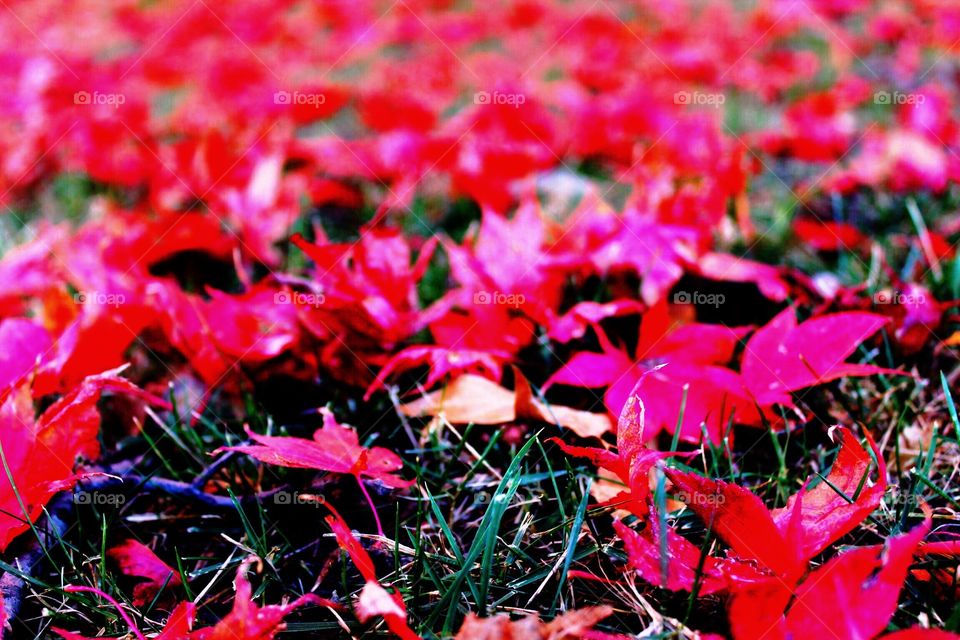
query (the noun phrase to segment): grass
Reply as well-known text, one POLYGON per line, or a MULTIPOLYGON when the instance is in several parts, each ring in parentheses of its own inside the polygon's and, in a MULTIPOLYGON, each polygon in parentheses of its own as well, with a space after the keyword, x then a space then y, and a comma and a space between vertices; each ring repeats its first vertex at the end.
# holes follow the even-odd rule
MULTIPOLYGON (((467 428, 460 438, 437 428, 423 446, 405 451, 405 460, 414 460, 420 489, 407 496, 374 498, 394 537, 373 548, 382 579, 401 591, 414 621, 448 636, 467 612, 536 611, 550 615, 574 607, 608 601, 617 607, 617 616, 604 626, 638 632, 657 624, 667 638, 682 631, 668 617, 705 631, 723 624, 712 600, 672 594, 639 584, 634 585, 666 618, 656 620, 613 588, 566 576, 571 567, 622 581, 623 555, 611 535, 609 509, 597 508, 589 497, 593 470, 565 457, 542 438, 555 434, 545 425, 521 445, 506 442, 488 427, 467 428)), ((122 505, 94 505, 77 509, 77 525, 49 544, 41 569, 34 572, 25 618, 41 629, 52 623, 76 626, 79 611, 91 627, 121 635, 126 626, 111 608, 100 606, 95 595, 64 592, 67 583, 95 587, 128 604, 129 580, 114 573, 103 551, 126 536, 157 542, 157 552, 181 572, 184 585, 182 597, 219 596, 225 603, 201 611, 211 619, 222 615, 229 599, 232 569, 251 552, 265 562, 257 590, 265 603, 308 591, 320 573, 320 592, 345 598, 361 586, 352 568, 342 563, 322 520, 324 510, 305 504, 242 503, 237 496, 282 486, 306 487, 310 474, 276 469, 269 471, 244 459, 231 460, 211 481, 233 497, 233 508, 210 514, 164 495, 137 495, 122 505)), ((816 423, 803 426, 806 439, 795 431, 758 433, 748 452, 751 461, 766 459, 766 468, 746 468, 739 464, 747 452, 736 438, 732 457, 719 447, 704 450, 705 469, 750 485, 772 505, 780 505, 815 468, 822 479, 834 451, 821 440, 823 428, 816 423)), ((944 480, 955 463, 955 439, 935 437, 901 476, 911 497, 942 507, 957 508, 960 489, 944 480)), ((349 479, 320 478, 323 493, 359 531, 373 531, 372 521, 360 498, 349 479)), ((204 453, 190 438, 156 437, 147 448, 144 462, 160 473, 204 453)), ((917 519, 916 500, 885 506, 852 540, 864 535, 883 535, 917 519)), ((920 596, 897 617, 904 624, 922 614, 948 622, 952 613, 947 603, 920 596)), ((314 609, 295 619, 286 635, 295 636, 342 628, 314 609)), ((693 539, 703 536, 702 550, 714 543, 709 531, 687 514, 665 514, 659 527, 678 526, 693 539)), ((209 430, 197 427, 204 448, 235 441, 225 432, 209 430)), ((157 629, 157 600, 135 614, 143 630, 157 629)), ((892 421, 884 454, 892 453, 903 420, 892 421)), ((381 446, 405 437, 401 430, 382 430, 375 442, 381 446)), ((345 620, 352 633, 378 636, 379 631, 345 620)), ((873 380, 857 383, 865 397, 893 398, 869 389, 873 380)), ((657 501, 666 502, 662 474, 656 489, 657 501)), ((862 407, 872 414, 892 407, 862 407)), ((146 425, 146 432, 165 430, 157 425, 146 425)), ((168 424, 175 434, 183 425, 168 424)))
MULTIPOLYGON (((122 603, 144 633, 159 631, 170 602, 166 595, 138 608, 130 600, 132 583, 106 557, 106 550, 128 537, 148 543, 178 572, 184 585, 173 589, 175 598, 199 602, 201 623, 214 622, 231 607, 233 574, 244 556, 256 555, 264 570, 253 579, 257 601, 268 604, 310 592, 348 602, 364 584, 342 556, 323 520, 327 512, 315 502, 277 500, 278 491, 325 496, 345 517, 374 555, 379 577, 403 596, 413 627, 429 638, 452 635, 467 613, 536 612, 548 617, 572 608, 607 603, 617 611, 598 628, 665 638, 689 636, 689 630, 726 632, 722 600, 698 597, 699 577, 692 595, 653 588, 625 572, 625 555, 611 528, 613 508, 597 505, 595 470, 584 461, 566 456, 548 439, 557 435, 573 442, 573 436, 550 424, 523 424, 520 436, 501 428, 409 419, 396 412, 396 395, 358 404, 355 391, 326 379, 297 389, 244 387, 239 397, 217 392, 201 410, 185 406, 181 388, 171 387, 172 412, 147 415, 135 437, 106 424, 104 431, 105 466, 146 479, 140 485, 102 490, 91 503, 62 505, 67 526, 47 532, 36 526, 10 549, 17 552, 39 539, 42 552, 28 572, 0 561, 0 567, 28 583, 15 633, 41 637, 53 626, 116 637, 128 631, 121 617, 95 594, 67 591, 68 584, 99 589, 122 603), (208 452, 244 441, 244 424, 259 432, 308 436, 319 426, 316 407, 331 406, 340 421, 358 426, 362 442, 399 451, 416 486, 407 493, 373 493, 387 539, 378 539, 372 515, 353 479, 257 464, 243 456, 212 457, 208 452), (187 492, 172 492, 148 483, 153 478, 190 484, 226 499, 217 506, 201 504, 187 492), (567 577, 572 568, 612 582, 567 577)), ((860 361, 915 370, 917 378, 880 376, 838 381, 797 395, 804 417, 783 413, 784 430, 743 428, 731 423, 723 444, 708 444, 689 464, 708 475, 747 485, 771 507, 780 507, 810 476, 825 477, 836 448, 826 436, 828 426, 839 423, 871 431, 889 461, 893 484, 880 510, 816 561, 824 561, 845 544, 875 542, 920 520, 920 500, 937 508, 935 528, 956 533, 960 494, 956 478, 960 422, 950 388, 960 374, 955 351, 930 344, 908 358, 896 355, 887 336, 856 354, 860 361)), ((892 239, 899 234, 922 234, 936 214, 958 201, 954 193, 936 203, 922 199, 889 202, 868 213, 901 273, 917 257, 892 239)), ((948 595, 957 585, 910 578, 893 623, 899 629, 922 619, 960 632, 960 609, 948 595)), ((773 256, 808 273, 829 271, 848 283, 866 282, 872 267, 851 254, 823 258, 791 243, 777 233, 753 249, 754 256, 773 256)), ((387 637, 383 623, 359 624, 350 614, 334 620, 323 608, 308 608, 292 616, 284 637, 387 637)), ((661 531, 674 526, 701 547, 701 561, 718 544, 709 527, 687 512, 662 510, 661 531)), ((947 299, 960 287, 960 260, 953 260, 930 285, 947 299)), ((555 357, 534 346, 521 356, 530 372, 549 371, 555 357)), ((956 580, 955 561, 927 558, 919 567, 956 580)), ((143 344, 133 347, 145 377, 163 365, 143 344)), ((459 204, 446 215, 459 234, 476 212, 459 204)), ((445 278, 443 259, 437 259, 425 286, 437 287, 445 278)), ((666 506, 667 489, 663 473, 657 475, 654 500, 666 506)), ((584 395, 573 398, 589 409, 597 399, 584 395)), ((834 205, 844 211, 864 195, 834 205)), ((689 449, 675 438, 663 448, 689 449)), ((951 321, 940 338, 960 328, 951 321)))

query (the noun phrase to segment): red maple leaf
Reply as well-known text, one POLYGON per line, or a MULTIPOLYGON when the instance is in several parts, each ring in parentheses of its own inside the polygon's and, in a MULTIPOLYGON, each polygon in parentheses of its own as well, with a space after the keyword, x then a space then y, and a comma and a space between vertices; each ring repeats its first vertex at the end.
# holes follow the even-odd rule
POLYGON ((646 421, 643 436, 649 440, 663 430, 674 433, 682 409, 680 440, 697 443, 702 437, 701 423, 705 424, 711 442, 720 442, 730 417, 735 414, 739 422, 750 424, 756 420, 757 411, 748 398, 738 373, 722 365, 731 360, 735 346, 747 330, 697 323, 679 324, 670 317, 666 302, 661 302, 647 311, 642 320, 635 354, 613 346, 602 331, 597 332, 603 352, 579 352, 547 381, 544 388, 556 383, 589 388, 607 388, 604 398, 608 411, 618 416, 634 387, 643 396, 646 409, 646 421))
POLYGON ((571 455, 587 458, 595 465, 613 472, 625 484, 626 490, 611 499, 609 503, 629 509, 640 517, 645 516, 649 511, 649 472, 659 461, 679 453, 656 451, 645 446, 646 438, 644 433, 645 421, 645 408, 637 393, 638 383, 628 399, 620 415, 617 427, 617 453, 600 448, 572 446, 555 437, 550 440, 559 445, 563 451, 571 455))
POLYGON ((845 312, 820 316, 798 324, 794 308, 788 307, 767 324, 756 331, 746 344, 741 369, 742 378, 758 403, 765 406, 776 403, 793 406, 789 393, 808 387, 849 376, 865 376, 883 372, 904 376, 903 372, 866 364, 845 363, 859 345, 889 322, 884 316, 863 312, 845 312))
POLYGON ((302 236, 294 235, 290 241, 315 262, 315 286, 322 304, 300 306, 300 315, 306 327, 321 338, 331 334, 347 336, 354 347, 358 340, 371 341, 388 349, 421 329, 422 323, 417 287, 429 264, 438 240, 425 241, 415 261, 409 241, 397 230, 371 226, 363 229, 357 243, 333 243, 322 239, 316 244, 307 242, 302 236))
MULTIPOLYGON (((247 568, 257 560, 252 557, 240 563, 234 583, 236 593, 232 610, 214 626, 192 631, 197 606, 190 602, 183 602, 175 608, 168 619, 163 631, 157 636, 157 640, 271 640, 287 627, 283 619, 296 609, 307 604, 314 604, 333 607, 334 603, 310 594, 304 595, 287 604, 260 606, 253 601, 251 583, 246 579, 247 568)), ((64 590, 70 592, 86 592, 95 593, 113 605, 130 628, 133 635, 139 640, 145 640, 145 636, 138 629, 125 611, 114 598, 95 588, 67 585, 64 590)), ((66 640, 90 640, 84 636, 53 627, 52 630, 66 640)))
POLYGON ((168 586, 173 587, 181 584, 181 575, 164 562, 147 546, 133 539, 129 539, 117 546, 110 549, 107 554, 109 558, 116 562, 121 572, 125 575, 144 579, 134 586, 133 601, 136 606, 141 606, 151 601, 161 590, 168 586))
POLYGON ((738 557, 754 561, 771 571, 785 575, 801 573, 806 567, 806 562, 833 542, 852 530, 879 506, 886 486, 886 468, 878 450, 871 440, 870 444, 879 463, 878 481, 872 485, 867 485, 866 478, 872 462, 871 457, 849 430, 838 427, 832 432, 840 435, 841 446, 829 473, 819 484, 790 497, 785 507, 769 511, 759 497, 740 485, 706 478, 696 473, 670 469, 666 472, 681 499, 706 522, 711 523, 714 532, 734 550, 738 557))
POLYGON ((137 394, 139 390, 131 383, 116 376, 116 371, 103 374, 86 378, 82 383, 53 404, 36 420, 30 387, 25 384, 5 391, 0 408, 0 444, 2 448, 4 473, 0 477, 0 550, 5 549, 12 539, 31 525, 42 512, 43 507, 55 493, 73 487, 79 477, 73 472, 78 457, 93 459, 99 454, 98 436, 100 419, 96 404, 103 390, 110 389, 137 394))
POLYGON ((778 576, 746 586, 734 592, 729 607, 731 629, 736 640, 842 637, 868 640, 881 634, 897 607, 899 593, 918 545, 929 530, 929 520, 906 534, 890 537, 885 544, 855 548, 839 555, 809 574, 797 587, 778 576))
MULTIPOLYGON (((706 556, 702 563, 701 588, 708 592, 747 589, 774 576, 777 583, 788 587, 797 583, 807 569, 808 561, 858 525, 880 504, 885 487, 885 468, 881 459, 879 473, 880 481, 873 485, 865 483, 872 458, 847 429, 837 428, 841 438, 841 447, 829 473, 819 485, 790 497, 785 507, 770 511, 755 494, 741 486, 674 469, 664 470, 674 485, 673 494, 703 520, 715 534, 731 548, 732 553, 724 558, 706 556)), ((618 535, 624 540, 631 566, 650 582, 672 590, 693 590, 702 551, 668 528, 665 542, 654 518, 649 518, 645 529, 638 534, 621 522, 616 525, 618 535), (664 575, 663 556, 664 549, 669 560, 664 575)), ((644 477, 643 484, 631 483, 649 500, 649 488, 644 477)), ((645 455, 637 459, 649 469, 645 455)))
POLYGON ((360 595, 355 610, 362 623, 375 616, 383 617, 391 631, 402 640, 419 640, 420 636, 408 627, 405 605, 399 592, 388 593, 380 583, 375 571, 372 558, 353 535, 348 525, 336 511, 327 505, 333 513, 325 519, 333 531, 339 545, 349 556, 366 582, 360 595))
POLYGON ((319 410, 323 418, 323 426, 315 432, 312 440, 294 437, 260 435, 247 430, 248 435, 259 444, 221 448, 217 451, 236 451, 248 454, 263 462, 280 466, 322 470, 334 473, 349 474, 361 479, 377 480, 389 488, 405 488, 413 484, 395 475, 402 467, 402 462, 396 454, 382 447, 367 448, 360 445, 357 433, 351 426, 339 424, 330 410, 323 408, 319 410))
POLYGON ((378 531, 382 530, 375 506, 363 482, 364 479, 377 481, 390 488, 407 488, 414 482, 404 480, 395 473, 403 467, 402 460, 393 452, 381 447, 366 448, 360 445, 357 433, 353 427, 339 424, 328 409, 322 407, 323 426, 315 432, 312 440, 294 437, 258 435, 247 428, 248 436, 259 444, 228 447, 223 447, 217 451, 236 451, 248 454, 265 463, 286 467, 312 469, 351 475, 355 477, 370 506, 377 523, 378 531))

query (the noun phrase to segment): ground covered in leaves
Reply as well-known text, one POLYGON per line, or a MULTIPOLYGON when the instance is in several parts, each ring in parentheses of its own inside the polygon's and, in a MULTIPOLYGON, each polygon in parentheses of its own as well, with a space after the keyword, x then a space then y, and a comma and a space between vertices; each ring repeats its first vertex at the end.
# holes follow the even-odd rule
POLYGON ((0 637, 264 640, 275 637, 530 640, 661 638, 808 639, 955 638, 959 628, 960 479, 956 390, 960 372, 960 188, 960 7, 951 0, 580 0, 235 2, 10 0, 0 8, 0 394, 0 637))

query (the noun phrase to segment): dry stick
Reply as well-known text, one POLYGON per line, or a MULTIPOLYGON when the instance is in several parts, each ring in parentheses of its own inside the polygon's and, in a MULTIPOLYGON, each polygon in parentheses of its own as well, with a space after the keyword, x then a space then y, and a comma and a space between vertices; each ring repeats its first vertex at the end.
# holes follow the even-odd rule
POLYGON ((50 502, 43 519, 46 523, 38 524, 37 530, 42 539, 32 539, 26 549, 13 560, 12 564, 21 574, 7 571, 0 578, 0 592, 3 598, 3 606, 8 621, 12 622, 18 616, 23 599, 23 594, 34 567, 44 556, 47 540, 59 540, 68 528, 65 518, 73 511, 73 503, 68 493, 61 493, 50 502))
POLYGON ((212 587, 224 572, 232 561, 236 552, 236 548, 234 547, 225 561, 220 566, 214 575, 204 588, 197 595, 193 600, 194 604, 199 603, 204 596, 212 587))
MULTIPOLYGON (((36 564, 43 558, 48 541, 58 541, 68 529, 67 520, 75 507, 71 492, 63 492, 54 497, 49 504, 44 517, 45 524, 36 528, 42 539, 35 539, 30 542, 27 549, 13 560, 12 566, 18 570, 19 574, 9 571, 0 576, 0 594, 3 598, 3 607, 9 621, 15 620, 21 608, 24 591, 36 564)), ((146 491, 165 494, 212 508, 233 510, 237 506, 231 498, 207 494, 186 483, 160 478, 148 478, 132 475, 117 476, 95 476, 82 479, 77 483, 86 491, 95 491, 119 487, 132 490, 138 488, 146 491)), ((271 491, 240 498, 240 502, 260 500, 286 488, 282 487, 271 491)))
MULTIPOLYGON (((216 459, 199 474, 196 477, 191 484, 195 489, 202 489, 211 478, 224 466, 239 453, 235 451, 227 451, 216 459)), ((249 444, 248 440, 241 444, 249 444)))
MULTIPOLYGON (((78 484, 82 484, 87 491, 100 491, 105 489, 116 488, 133 490, 138 488, 148 492, 160 493, 185 500, 208 507, 223 509, 234 509, 236 504, 232 498, 225 496, 219 496, 207 493, 188 483, 161 478, 126 474, 99 476, 80 480, 78 484)), ((259 501, 285 489, 281 487, 269 491, 239 498, 239 502, 259 501)))

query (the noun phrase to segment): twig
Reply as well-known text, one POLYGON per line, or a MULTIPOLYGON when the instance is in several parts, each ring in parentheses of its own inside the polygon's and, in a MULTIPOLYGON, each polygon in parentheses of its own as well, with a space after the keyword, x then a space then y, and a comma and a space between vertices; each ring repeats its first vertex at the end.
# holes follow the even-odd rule
MULTIPOLYGON (((45 554, 48 541, 60 539, 68 529, 69 517, 75 508, 76 498, 72 492, 61 492, 50 501, 43 517, 36 527, 39 537, 31 540, 26 550, 14 558, 11 565, 16 571, 7 570, 0 577, 0 594, 3 598, 3 607, 9 621, 15 620, 20 611, 27 582, 32 582, 32 570, 45 554)), ((126 474, 122 475, 96 475, 81 479, 78 483, 80 490, 88 492, 121 489, 131 492, 137 490, 165 494, 211 508, 235 510, 236 504, 231 498, 206 493, 190 484, 167 479, 126 474)), ((270 491, 239 498, 241 502, 259 501, 285 489, 281 487, 270 491)))
POLYGON ((202 489, 211 478, 224 466, 239 453, 235 451, 227 451, 216 459, 199 474, 196 477, 191 484, 195 489, 202 489))
POLYGON ((3 598, 3 606, 8 621, 12 622, 18 615, 22 604, 24 589, 32 577, 31 573, 35 565, 44 557, 48 539, 59 540, 68 528, 66 519, 75 506, 69 493, 61 493, 54 497, 48 505, 42 524, 38 524, 37 528, 40 538, 31 539, 26 550, 15 558, 11 564, 20 572, 6 571, 0 578, 0 592, 3 598))
MULTIPOLYGON (((204 492, 192 484, 162 478, 133 475, 103 475, 82 479, 77 485, 82 485, 85 491, 101 491, 113 488, 129 489, 131 491, 138 489, 145 491, 165 494, 208 507, 222 509, 234 509, 236 504, 232 498, 225 496, 219 496, 204 492)), ((281 487, 273 490, 239 498, 240 502, 255 502, 271 496, 285 488, 281 487)))

